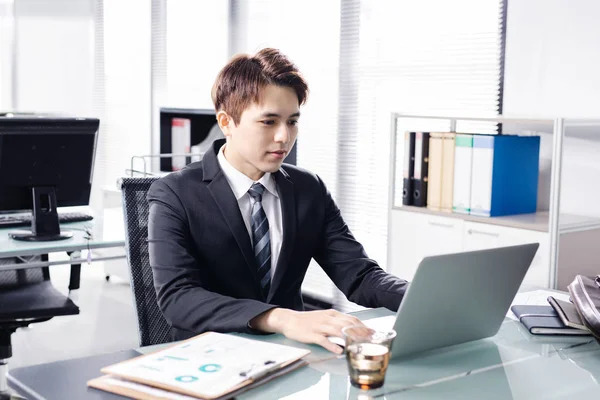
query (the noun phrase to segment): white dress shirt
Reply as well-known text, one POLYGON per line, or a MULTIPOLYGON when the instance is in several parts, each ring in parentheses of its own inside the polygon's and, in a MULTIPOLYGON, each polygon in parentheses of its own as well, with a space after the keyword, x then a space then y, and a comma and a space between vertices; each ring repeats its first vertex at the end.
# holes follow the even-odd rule
MULTIPOLYGON (((271 277, 273 277, 279 256, 283 239, 282 214, 279 195, 277 189, 274 176, 270 173, 266 173, 257 182, 262 184, 265 188, 262 198, 262 206, 265 212, 269 225, 271 252, 271 277)), ((224 155, 225 145, 220 148, 217 158, 221 168, 237 200, 239 208, 245 224, 252 244, 251 214, 254 201, 248 193, 248 191, 255 182, 231 165, 224 155)))

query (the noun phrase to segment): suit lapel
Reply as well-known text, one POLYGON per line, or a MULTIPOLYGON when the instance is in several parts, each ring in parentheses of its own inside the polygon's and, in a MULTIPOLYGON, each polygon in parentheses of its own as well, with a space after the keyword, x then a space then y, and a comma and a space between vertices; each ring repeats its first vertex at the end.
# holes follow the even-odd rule
MULTIPOLYGON (((220 148, 225 144, 225 140, 218 140, 213 143, 213 148, 203 158, 203 181, 212 181, 208 185, 208 189, 233 235, 255 280, 256 287, 260 289, 260 280, 258 276, 256 261, 249 236, 240 211, 238 203, 218 163, 217 155, 220 148)), ((283 241, 275 272, 271 284, 271 288, 267 300, 270 301, 280 285, 288 267, 295 242, 297 213, 294 184, 285 170, 281 169, 274 174, 282 210, 283 241)))
POLYGON ((203 159, 203 180, 207 181, 211 181, 207 186, 209 191, 233 235, 254 278, 257 288, 260 288, 260 280, 258 276, 256 261, 252 247, 249 235, 241 214, 238 203, 225 176, 219 167, 217 156, 219 150, 226 140, 218 140, 214 142, 212 151, 207 152, 203 159))
POLYGON ((233 235, 256 282, 260 281, 258 275, 255 256, 253 252, 249 235, 241 214, 238 203, 223 173, 219 175, 207 186, 210 192, 233 235))
POLYGON ((272 281, 270 292, 267 300, 270 301, 274 294, 277 290, 288 267, 290 258, 295 241, 296 229, 296 206, 294 185, 289 176, 282 168, 275 175, 282 211, 283 235, 283 240, 281 249, 274 275, 272 281))

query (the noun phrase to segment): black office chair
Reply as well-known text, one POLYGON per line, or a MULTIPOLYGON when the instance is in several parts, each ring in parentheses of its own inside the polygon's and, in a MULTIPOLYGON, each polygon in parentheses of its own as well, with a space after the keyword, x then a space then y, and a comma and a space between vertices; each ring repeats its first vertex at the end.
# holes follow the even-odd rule
POLYGON ((7 361, 12 355, 11 336, 18 328, 27 327, 29 324, 46 321, 56 316, 74 315, 79 313, 79 308, 66 296, 57 291, 52 285, 44 268, 30 268, 32 269, 9 270, 0 270, 0 400, 20 398, 10 394, 7 383, 7 361))
POLYGON ((172 341, 171 328, 163 316, 158 306, 156 294, 153 282, 153 274, 149 263, 148 242, 148 221, 149 207, 146 197, 151 184, 159 178, 153 177, 151 178, 122 178, 120 185, 122 195, 126 232, 126 252, 131 274, 131 280, 138 321, 139 340, 140 346, 145 346, 166 343, 172 341))

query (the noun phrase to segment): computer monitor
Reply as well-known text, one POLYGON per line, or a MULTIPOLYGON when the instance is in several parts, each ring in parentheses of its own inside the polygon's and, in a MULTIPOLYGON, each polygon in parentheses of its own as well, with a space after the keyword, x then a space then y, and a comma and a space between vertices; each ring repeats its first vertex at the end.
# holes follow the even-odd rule
MULTIPOLYGON (((160 108, 160 154, 184 154, 192 152, 192 146, 200 145, 209 139, 210 134, 215 132, 215 125, 220 137, 224 137, 217 124, 215 111, 211 109, 167 108, 160 108)), ((166 172, 174 171, 179 169, 193 161, 192 157, 160 158, 160 171, 166 172)))
POLYGON ((9 236, 16 240, 39 241, 66 239, 72 236, 72 232, 60 231, 57 207, 76 206, 87 205, 89 203, 99 120, 83 118, 12 117, 0 117, 0 211, 33 210, 31 231, 10 232, 9 236))
MULTIPOLYGON (((215 109, 164 108, 160 108, 160 154, 180 154, 193 153, 193 146, 198 146, 204 149, 210 148, 210 146, 215 139, 225 138, 217 125, 215 109)), ((193 157, 175 157, 169 158, 161 158, 160 163, 160 171, 166 172, 174 171, 181 168, 193 161, 193 157)), ((289 164, 296 165, 296 146, 294 146, 284 161, 289 164)))

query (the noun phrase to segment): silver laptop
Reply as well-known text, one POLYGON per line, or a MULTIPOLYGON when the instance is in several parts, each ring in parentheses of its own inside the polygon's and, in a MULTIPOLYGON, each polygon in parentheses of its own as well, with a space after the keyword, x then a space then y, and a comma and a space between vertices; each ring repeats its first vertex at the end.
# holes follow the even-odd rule
MULTIPOLYGON (((406 292, 395 318, 394 329, 397 333, 392 350, 392 357, 394 358, 493 336, 497 333, 534 257, 539 246, 538 242, 530 244, 427 257, 422 260, 413 279, 406 292)), ((367 325, 375 329, 381 327, 390 328, 392 316, 362 321, 367 325)))

